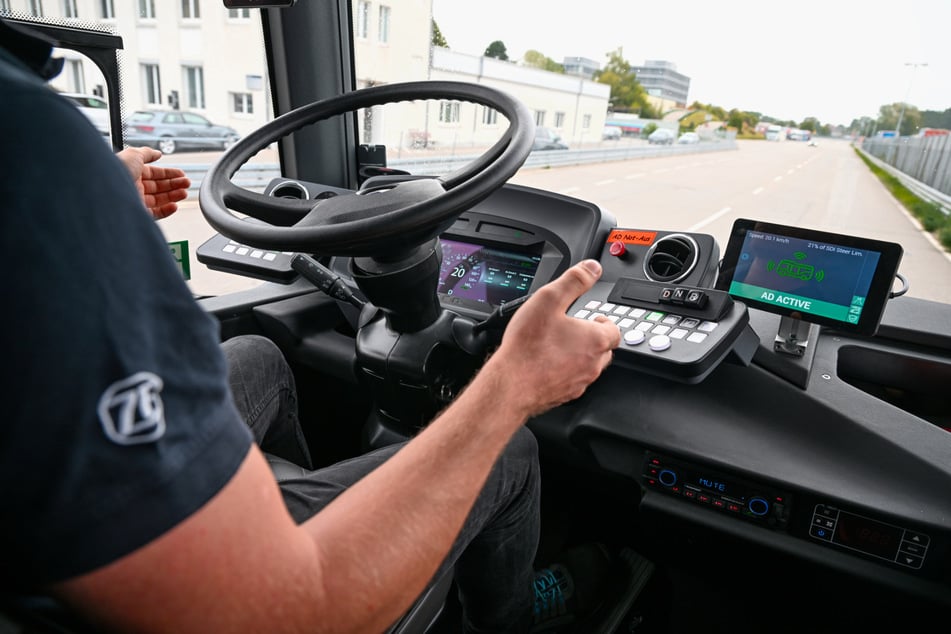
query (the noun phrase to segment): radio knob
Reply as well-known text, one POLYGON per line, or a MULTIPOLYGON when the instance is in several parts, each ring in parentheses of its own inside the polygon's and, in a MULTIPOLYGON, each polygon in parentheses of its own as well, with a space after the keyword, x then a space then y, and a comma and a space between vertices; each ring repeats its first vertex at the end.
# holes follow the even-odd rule
POLYGON ((658 481, 662 484, 669 487, 675 485, 677 482, 677 477, 676 473, 668 469, 663 469, 658 475, 658 481))
POLYGON ((759 497, 752 497, 749 501, 747 506, 750 512, 758 516, 762 516, 767 514, 769 510, 769 502, 763 498, 759 497))

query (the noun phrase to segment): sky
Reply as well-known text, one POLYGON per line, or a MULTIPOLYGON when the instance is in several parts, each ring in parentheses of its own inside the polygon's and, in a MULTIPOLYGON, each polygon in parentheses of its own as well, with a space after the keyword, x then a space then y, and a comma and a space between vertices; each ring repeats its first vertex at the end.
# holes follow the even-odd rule
POLYGON ((532 48, 559 62, 567 56, 586 57, 604 65, 608 52, 621 48, 623 58, 636 67, 651 59, 673 62, 679 72, 690 78, 689 100, 753 112, 783 120, 798 121, 815 116, 822 124, 849 124, 854 118, 877 117, 881 105, 904 102, 921 110, 943 111, 951 108, 951 0, 906 0, 889 3, 849 0, 802 0, 786 3, 747 0, 655 2, 636 0, 583 0, 579 9, 567 10, 568 3, 551 0, 481 0, 475 4, 453 0, 432 0, 434 18, 452 50, 480 56, 492 41, 501 39, 513 61, 532 48))

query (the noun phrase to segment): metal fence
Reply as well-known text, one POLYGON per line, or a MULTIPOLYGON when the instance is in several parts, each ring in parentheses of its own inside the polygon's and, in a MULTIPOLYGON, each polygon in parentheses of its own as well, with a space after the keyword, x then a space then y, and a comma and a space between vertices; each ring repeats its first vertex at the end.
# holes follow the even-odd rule
POLYGON ((865 138, 861 146, 862 151, 875 159, 885 169, 893 174, 907 187, 921 198, 941 205, 946 214, 951 212, 951 136, 932 136, 934 137, 865 138))

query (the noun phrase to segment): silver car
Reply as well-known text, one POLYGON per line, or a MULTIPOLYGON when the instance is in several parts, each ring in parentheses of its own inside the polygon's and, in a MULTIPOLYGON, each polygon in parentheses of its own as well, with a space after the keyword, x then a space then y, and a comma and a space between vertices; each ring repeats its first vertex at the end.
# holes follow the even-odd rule
POLYGON ((91 95, 78 93, 60 93, 60 95, 71 102, 84 114, 103 136, 109 136, 111 123, 110 123, 108 103, 102 98, 95 95, 91 95))
POLYGON ((227 126, 216 125, 203 116, 192 112, 168 110, 140 110, 132 113, 125 124, 124 140, 127 145, 153 147, 165 154, 170 154, 184 150, 223 150, 234 144, 241 137, 236 130, 227 126))

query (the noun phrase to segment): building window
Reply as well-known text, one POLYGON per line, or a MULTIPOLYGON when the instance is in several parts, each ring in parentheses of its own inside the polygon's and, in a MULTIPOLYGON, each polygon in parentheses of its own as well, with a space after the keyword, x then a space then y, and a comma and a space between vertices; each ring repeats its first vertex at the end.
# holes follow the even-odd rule
POLYGON ((496 125, 498 122, 498 112, 495 110, 486 106, 482 106, 482 123, 486 125, 496 125))
POLYGON ((250 19, 250 8, 241 8, 237 9, 228 9, 228 15, 229 19, 250 19))
POLYGON ((142 19, 155 19, 156 16, 155 11, 155 0, 138 0, 139 18, 142 19))
POLYGON ((390 7, 381 5, 379 8, 379 14, 378 37, 379 42, 384 43, 388 43, 389 39, 390 15, 391 11, 390 7))
POLYGON ((63 0, 63 16, 66 18, 78 18, 78 13, 76 4, 76 0, 63 0))
POLYGON ((29 5, 31 15, 38 17, 44 17, 43 7, 42 4, 42 0, 30 0, 29 5))
POLYGON ((199 0, 182 0, 182 18, 187 19, 196 19, 200 18, 200 9, 199 0))
POLYGON ((458 123, 460 119, 460 106, 459 102, 443 101, 440 102, 439 121, 443 123, 458 123))
POLYGON ((253 97, 251 93, 232 93, 233 111, 236 114, 253 114, 253 97))
POLYGON ((356 27, 356 36, 359 38, 364 39, 368 38, 370 2, 362 0, 357 4, 356 27))
POLYGON ((184 75, 185 101, 189 108, 198 109, 205 109, 205 100, 203 76, 203 69, 199 66, 183 66, 184 75))
POLYGON ((545 121, 546 111, 536 110, 535 113, 535 124, 539 126, 545 125, 545 121))
POLYGON ((65 77, 72 92, 81 93, 85 93, 85 85, 84 80, 83 65, 81 60, 72 59, 66 61, 65 68, 65 77))
POLYGON ((590 129, 591 125, 591 116, 590 114, 586 114, 584 115, 583 116, 583 121, 582 125, 583 129, 590 129))
POLYGON ((142 64, 143 95, 146 104, 151 105, 161 105, 162 101, 162 96, 159 69, 158 64, 142 64))
POLYGON ((565 112, 555 112, 554 127, 557 128, 563 128, 565 120, 565 112))
POLYGON ((115 19, 114 0, 100 0, 100 15, 102 19, 115 19))

